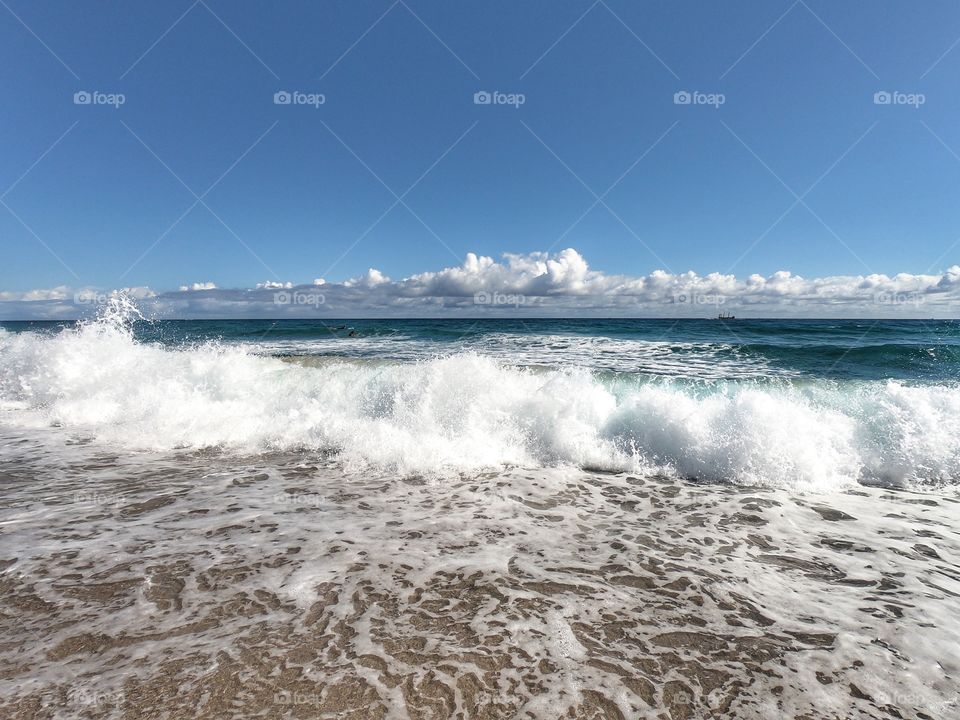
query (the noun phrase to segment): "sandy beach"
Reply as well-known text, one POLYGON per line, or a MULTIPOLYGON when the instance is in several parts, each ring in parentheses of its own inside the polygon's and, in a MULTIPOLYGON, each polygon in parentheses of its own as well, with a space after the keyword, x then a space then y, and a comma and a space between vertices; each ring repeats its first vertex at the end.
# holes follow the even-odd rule
POLYGON ((321 456, 277 455, 245 460, 214 453, 108 454, 82 443, 70 446, 54 468, 33 439, 5 432, 2 441, 4 555, 0 714, 13 718, 606 718, 945 718, 959 712, 956 610, 960 601, 960 503, 955 495, 868 489, 823 496, 680 482, 664 477, 567 470, 508 471, 440 479, 366 473, 349 476, 321 456))

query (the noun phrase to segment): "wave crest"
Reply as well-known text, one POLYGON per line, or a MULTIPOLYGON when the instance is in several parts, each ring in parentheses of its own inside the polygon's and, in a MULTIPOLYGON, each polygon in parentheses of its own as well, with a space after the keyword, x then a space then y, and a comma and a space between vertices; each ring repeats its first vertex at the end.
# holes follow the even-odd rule
POLYGON ((374 466, 419 473, 469 471, 513 465, 525 466, 568 465, 630 471, 666 471, 697 479, 809 489, 831 489, 862 481, 897 484, 950 483, 960 478, 960 388, 941 385, 907 385, 896 382, 771 381, 701 382, 592 374, 583 370, 535 371, 506 365, 474 352, 414 363, 332 362, 315 367, 254 355, 250 349, 210 344, 173 349, 135 341, 129 327, 136 309, 120 297, 100 319, 54 335, 0 332, 0 397, 5 425, 36 428, 54 425, 119 447, 150 450, 215 447, 246 452, 307 449, 336 451, 348 467, 374 466))

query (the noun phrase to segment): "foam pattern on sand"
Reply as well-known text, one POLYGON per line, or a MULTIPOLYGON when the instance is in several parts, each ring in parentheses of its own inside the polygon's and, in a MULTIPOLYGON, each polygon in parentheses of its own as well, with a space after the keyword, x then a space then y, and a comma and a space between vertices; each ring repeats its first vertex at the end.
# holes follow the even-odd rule
POLYGON ((41 438, 1 431, 0 473, 4 483, 0 660, 0 715, 7 717, 147 717, 530 718, 872 718, 889 716, 925 720, 957 716, 960 574, 960 506, 955 495, 869 488, 820 494, 683 483, 669 477, 598 473, 567 469, 498 472, 431 479, 376 473, 345 475, 336 464, 303 452, 266 455, 251 463, 222 452, 107 453, 92 443, 72 444, 52 454, 41 438))

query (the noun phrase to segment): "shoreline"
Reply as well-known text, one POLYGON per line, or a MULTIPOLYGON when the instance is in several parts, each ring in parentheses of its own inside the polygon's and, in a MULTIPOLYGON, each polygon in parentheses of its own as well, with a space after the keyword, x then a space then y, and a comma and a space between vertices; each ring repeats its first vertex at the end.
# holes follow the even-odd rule
POLYGON ((110 456, 79 445, 57 479, 39 465, 15 464, 30 448, 5 438, 4 472, 46 473, 46 482, 8 485, 2 519, 9 534, 2 557, 5 606, 0 711, 9 718, 222 717, 260 713, 266 717, 554 718, 569 712, 573 718, 874 717, 894 709, 906 718, 945 717, 956 708, 956 626, 960 501, 949 494, 896 492, 872 488, 828 495, 794 495, 782 490, 682 483, 666 478, 523 469, 430 481, 375 473, 347 476, 318 457, 280 453, 263 464, 221 456, 110 456), (57 486, 74 494, 55 501, 57 486))

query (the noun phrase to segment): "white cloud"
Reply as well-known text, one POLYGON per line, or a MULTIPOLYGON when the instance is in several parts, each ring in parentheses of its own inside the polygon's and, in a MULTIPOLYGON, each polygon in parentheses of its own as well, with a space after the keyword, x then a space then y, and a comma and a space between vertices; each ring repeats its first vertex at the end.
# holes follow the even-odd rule
POLYGON ((0 307, 5 303, 38 303, 47 304, 68 301, 77 304, 89 304, 106 301, 113 293, 121 292, 136 300, 143 300, 156 297, 156 293, 148 287, 130 287, 107 291, 87 286, 78 288, 63 285, 48 289, 36 289, 19 292, 11 291, 0 291, 0 307))
POLYGON ((360 287, 371 288, 386 284, 390 282, 390 278, 386 276, 377 269, 370 268, 364 276, 347 280, 343 284, 344 287, 360 287))
MULTIPOLYGON (((501 260, 469 253, 462 264, 394 280, 373 267, 361 276, 336 283, 320 278, 298 286, 291 282, 266 281, 248 289, 218 289, 211 283, 198 283, 158 295, 148 288, 134 289, 146 312, 162 317, 295 317, 540 316, 710 317, 721 310, 748 317, 960 317, 960 265, 937 274, 848 275, 808 278, 783 270, 765 276, 754 274, 740 278, 732 274, 654 271, 640 277, 592 270, 583 255, 571 248, 555 253, 505 254, 501 260), (276 290, 311 292, 322 285, 324 302, 277 302, 276 290)), ((65 308, 76 306, 73 290, 62 286, 54 289, 0 294, 0 317, 63 317, 65 308)))
POLYGON ((156 297, 156 293, 151 288, 143 286, 138 286, 136 287, 123 288, 120 291, 133 298, 138 300, 143 299, 147 299, 156 297))
POLYGON ((73 292, 68 286, 58 286, 58 287, 47 289, 35 289, 22 292, 0 291, 0 302, 17 301, 23 301, 28 302, 54 300, 64 300, 72 296, 73 292))
POLYGON ((216 283, 211 282, 196 282, 189 285, 181 285, 178 290, 182 292, 195 291, 204 291, 217 289, 216 283))
POLYGON ((293 283, 288 281, 288 282, 268 281, 256 284, 256 289, 290 289, 294 287, 293 283))

